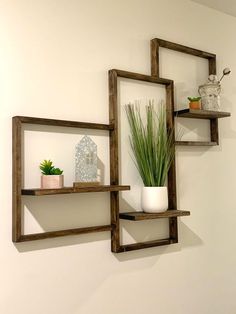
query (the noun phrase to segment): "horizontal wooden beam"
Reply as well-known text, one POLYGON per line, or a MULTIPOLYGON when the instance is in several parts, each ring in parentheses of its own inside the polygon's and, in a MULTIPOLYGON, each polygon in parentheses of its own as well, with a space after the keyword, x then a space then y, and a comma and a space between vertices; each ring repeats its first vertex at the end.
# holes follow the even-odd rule
POLYGON ((44 125, 53 126, 65 127, 80 128, 90 129, 105 130, 113 130, 114 126, 110 124, 103 124, 86 122, 82 122, 65 120, 50 119, 42 118, 31 117, 21 116, 17 116, 13 118, 18 118, 21 123, 32 124, 44 125))
POLYGON ((153 76, 137 73, 125 71, 121 70, 113 69, 108 72, 112 72, 114 73, 119 77, 136 80, 147 82, 164 85, 169 85, 173 83, 173 81, 168 79, 158 78, 153 76))
POLYGON ((213 141, 175 141, 175 145, 180 146, 217 146, 218 144, 217 142, 213 141))
POLYGON ((58 189, 42 189, 38 188, 34 189, 22 189, 22 195, 40 196, 47 195, 67 194, 76 193, 100 192, 121 191, 130 190, 130 186, 126 185, 99 185, 95 186, 75 187, 66 187, 58 189))
POLYGON ((116 253, 119 253, 136 250, 148 248, 159 246, 168 245, 173 243, 177 243, 172 240, 173 239, 168 238, 166 239, 157 240, 142 242, 132 244, 122 245, 120 246, 118 252, 116 253))
POLYGON ((157 42, 158 46, 161 47, 173 50, 184 53, 192 55, 203 58, 210 59, 215 59, 216 57, 216 55, 212 53, 207 52, 193 48, 182 45, 164 40, 157 38, 152 39, 153 42, 157 42))
POLYGON ((14 242, 22 242, 38 240, 50 238, 52 238, 64 236, 75 235, 82 234, 100 232, 107 231, 111 231, 111 225, 103 225, 101 226, 87 227, 83 228, 79 228, 63 230, 54 231, 39 233, 23 235, 16 241, 14 242))

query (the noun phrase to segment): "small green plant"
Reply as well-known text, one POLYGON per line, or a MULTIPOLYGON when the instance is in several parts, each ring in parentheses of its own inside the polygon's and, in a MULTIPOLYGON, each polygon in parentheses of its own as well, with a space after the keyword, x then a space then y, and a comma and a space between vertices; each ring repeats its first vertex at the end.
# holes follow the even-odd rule
POLYGON ((140 112, 140 105, 127 104, 125 107, 131 133, 130 142, 134 157, 134 161, 144 184, 144 186, 164 186, 166 182, 169 169, 174 159, 175 154, 174 135, 173 129, 168 130, 166 123, 166 110, 162 104, 157 112, 154 108, 153 102, 149 100, 149 103, 146 107, 146 119, 143 119, 140 112))
POLYGON ((196 102, 200 100, 202 98, 200 97, 188 97, 188 100, 191 102, 196 102))
POLYGON ((52 161, 50 160, 44 160, 41 164, 40 162, 40 167, 39 167, 43 175, 61 175, 63 172, 63 170, 54 167, 52 161))

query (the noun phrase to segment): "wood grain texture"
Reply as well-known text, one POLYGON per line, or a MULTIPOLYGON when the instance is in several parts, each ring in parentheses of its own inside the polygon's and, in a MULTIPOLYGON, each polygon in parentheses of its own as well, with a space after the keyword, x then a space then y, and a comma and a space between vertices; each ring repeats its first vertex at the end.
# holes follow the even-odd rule
POLYGON ((169 219, 169 233, 171 242, 170 242, 171 244, 178 243, 178 224, 177 217, 172 217, 170 218, 169 219))
POLYGON ((180 146, 217 146, 218 144, 218 143, 214 141, 215 142, 209 141, 177 141, 176 140, 175 145, 180 146))
POLYGON ((147 82, 151 83, 164 85, 168 85, 173 82, 172 80, 160 78, 148 75, 132 72, 125 71, 121 70, 113 69, 114 70, 110 70, 114 73, 116 73, 117 77, 120 77, 130 79, 147 82))
MULTIPOLYGON (((109 123, 115 127, 110 132, 110 184, 114 184, 119 185, 119 165, 118 154, 119 150, 118 133, 118 116, 117 83, 117 79, 118 75, 116 70, 110 70, 108 74, 109 90, 109 123)), ((111 231, 111 251, 116 253, 119 249, 120 245, 120 235, 119 212, 119 193, 114 191, 110 193, 110 208, 111 224, 113 227, 111 231)))
POLYGON ((215 55, 208 59, 209 61, 209 68, 208 66, 209 75, 211 75, 211 74, 215 75, 217 74, 216 61, 216 55, 215 55))
POLYGON ((97 185, 99 186, 95 186, 75 187, 66 187, 58 189, 37 189, 39 188, 33 189, 22 189, 22 195, 40 196, 47 195, 68 194, 75 193, 79 193, 100 192, 121 191, 130 190, 130 186, 112 185, 97 185))
POLYGON ((108 131, 113 129, 113 125, 107 124, 103 124, 86 122, 82 122, 65 120, 50 119, 33 117, 20 116, 16 117, 21 123, 32 124, 45 125, 52 126, 67 127, 80 128, 91 129, 104 130, 108 130, 108 131))
POLYGON ((150 44, 151 62, 151 75, 159 78, 160 77, 159 64, 160 60, 159 59, 159 44, 158 40, 154 40, 156 39, 152 40, 151 40, 150 44))
POLYGON ((172 239, 168 238, 166 239, 157 240, 142 242, 132 244, 122 245, 121 245, 118 252, 116 253, 121 253, 135 250, 144 249, 159 246, 168 245, 174 243, 172 239))
MULTIPOLYGON (((162 84, 166 86, 166 101, 167 123, 167 128, 174 130, 174 84, 172 80, 162 79, 152 76, 151 76, 114 69, 109 71, 109 112, 110 122, 114 127, 114 129, 110 131, 110 150, 111 168, 110 172, 111 178, 111 183, 118 184, 119 179, 118 146, 118 121, 117 84, 117 78, 120 77, 125 78, 158 84, 162 84)), ((170 239, 159 240, 148 242, 129 245, 121 245, 120 237, 119 206, 119 196, 118 192, 111 193, 111 225, 113 226, 112 233, 112 252, 121 252, 143 248, 174 243, 178 242, 177 217, 169 218, 170 239)), ((169 171, 168 178, 168 190, 169 204, 173 210, 176 210, 176 187, 175 160, 174 160, 169 171)))
POLYGON ((111 192, 111 193, 122 190, 129 190, 130 186, 106 185, 75 187, 67 187, 60 189, 22 189, 22 179, 23 175, 22 162, 22 123, 47 125, 67 127, 84 128, 113 131, 114 127, 113 124, 102 124, 81 122, 61 120, 30 117, 16 116, 13 120, 12 126, 13 132, 12 144, 13 160, 12 164, 13 168, 12 175, 13 179, 12 192, 13 201, 12 220, 12 238, 13 242, 19 242, 36 240, 69 235, 105 231, 112 231, 112 226, 110 225, 98 226, 55 231, 24 235, 22 233, 22 218, 21 201, 22 195, 31 195, 35 196, 65 194, 76 193, 99 192, 111 192))
MULTIPOLYGON (((151 72, 153 76, 160 78, 160 73, 159 50, 160 47, 184 53, 203 58, 208 59, 208 68, 209 74, 216 74, 216 55, 212 53, 207 52, 168 41, 159 38, 155 38, 151 40, 151 72)), ((218 122, 213 119, 229 116, 231 114, 227 113, 218 114, 218 116, 212 112, 212 114, 209 113, 204 115, 204 113, 196 115, 189 112, 184 112, 183 110, 175 113, 176 115, 188 118, 210 119, 211 141, 207 142, 183 141, 176 141, 176 145, 193 146, 212 146, 219 145, 219 139, 218 122)))
MULTIPOLYGON (((177 210, 177 206, 176 185, 176 175, 175 156, 174 159, 169 170, 168 175, 168 201, 169 207, 173 210, 177 210)), ((175 133, 174 118, 174 84, 173 82, 167 86, 166 89, 166 100, 167 120, 167 128, 171 130, 175 133)), ((176 242, 178 242, 178 224, 177 219, 178 218, 174 217, 173 218, 169 218, 169 234, 170 238, 174 240, 176 242)), ((175 134, 174 137, 175 139, 175 134)))
POLYGON ((160 213, 154 213, 136 212, 132 212, 120 213, 119 217, 122 219, 134 221, 148 220, 153 219, 169 218, 172 217, 189 216, 190 214, 190 212, 189 211, 177 210, 167 210, 167 211, 160 213))
POLYGON ((22 147, 21 132, 21 120, 17 117, 13 117, 12 122, 12 153, 13 157, 12 158, 12 241, 15 242, 19 240, 22 232, 22 225, 21 204, 21 196, 22 174, 22 162, 21 151, 22 147))
POLYGON ((211 140, 212 142, 216 142, 216 145, 219 145, 219 132, 218 123, 218 119, 211 119, 210 122, 210 128, 211 140))
POLYGON ((204 119, 213 119, 229 117, 232 115, 228 112, 215 111, 205 110, 186 109, 184 109, 182 110, 175 111, 175 115, 176 117, 185 118, 204 119))
POLYGON ((102 226, 87 227, 83 228, 79 228, 63 230, 54 231, 39 233, 23 235, 16 241, 14 242, 23 242, 30 241, 39 240, 64 236, 76 235, 90 233, 99 232, 110 231, 111 229, 111 225, 100 225, 102 226))
MULTIPOLYGON (((199 57, 212 60, 215 60, 216 56, 215 54, 207 52, 197 49, 182 45, 168 41, 157 38, 155 38, 150 41, 153 42, 153 45, 157 45, 156 46, 165 48, 188 54, 199 57)), ((214 74, 213 72, 212 74, 214 74)))

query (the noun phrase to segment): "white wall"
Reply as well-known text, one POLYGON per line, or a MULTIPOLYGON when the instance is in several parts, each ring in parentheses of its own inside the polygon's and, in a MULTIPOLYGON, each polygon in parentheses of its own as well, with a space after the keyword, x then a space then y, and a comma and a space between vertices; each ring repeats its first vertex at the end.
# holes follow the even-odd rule
MULTIPOLYGON (((1 149, 0 162, 2 171, 1 192, 0 239, 0 314, 7 314, 157 314, 234 314, 236 310, 236 255, 235 251, 236 199, 236 135, 235 126, 236 78, 235 39, 236 19, 186 0, 122 0, 118 1, 98 0, 44 0, 40 1, 20 0, 0 0, 0 119, 1 149), (229 65, 233 73, 223 81, 222 110, 231 112, 233 117, 219 121, 220 133, 220 146, 211 148, 193 147, 177 149, 178 208, 192 211, 190 216, 179 220, 179 244, 116 255, 110 252, 110 233, 102 233, 22 243, 15 245, 11 242, 11 116, 18 115, 108 123, 108 100, 107 69, 115 68, 150 74, 149 42, 154 36, 218 54, 218 71, 229 65)), ((109 222, 109 197, 108 192, 94 195, 57 196, 25 199, 26 232, 96 224, 109 222)), ((25 184, 30 186, 38 184, 39 177, 38 164, 43 158, 51 157, 65 172, 67 185, 73 181, 73 146, 84 132, 77 134, 56 129, 55 134, 48 130, 29 128, 26 133, 25 184)), ((198 58, 162 50, 162 77, 173 78, 176 82, 176 106, 184 106, 183 98, 197 91, 196 87, 206 79, 206 62, 198 58)), ((128 242, 166 234, 167 228, 165 220, 148 223, 123 223, 123 239, 128 242)), ((137 195, 141 182, 131 162, 123 156, 122 183, 132 184, 135 193, 121 195, 128 206, 140 207, 137 195), (126 176, 128 167, 131 172, 126 176)), ((129 81, 121 81, 120 86, 120 96, 121 106, 128 100, 139 98, 153 95, 153 86, 146 87, 129 81)), ((180 121, 186 138, 208 137, 208 122, 180 121)), ((91 132, 99 147, 99 156, 104 164, 105 180, 108 180, 107 135, 91 132)), ((127 134, 122 147, 125 152, 127 148, 127 134)), ((156 97, 163 98, 161 89, 156 97)))

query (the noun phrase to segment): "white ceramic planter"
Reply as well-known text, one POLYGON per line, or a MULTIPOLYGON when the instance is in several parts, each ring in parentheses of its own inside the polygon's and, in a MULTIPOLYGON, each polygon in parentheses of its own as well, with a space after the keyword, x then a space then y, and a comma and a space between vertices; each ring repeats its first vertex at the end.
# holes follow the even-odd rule
POLYGON ((41 188, 44 189, 55 189, 62 188, 64 185, 64 176, 62 175, 42 175, 41 178, 41 188))
POLYGON ((142 188, 141 199, 141 206, 143 211, 149 213, 157 213, 166 211, 168 208, 168 196, 167 187, 144 187, 142 188))

